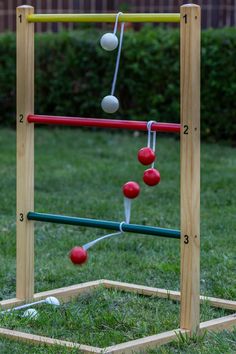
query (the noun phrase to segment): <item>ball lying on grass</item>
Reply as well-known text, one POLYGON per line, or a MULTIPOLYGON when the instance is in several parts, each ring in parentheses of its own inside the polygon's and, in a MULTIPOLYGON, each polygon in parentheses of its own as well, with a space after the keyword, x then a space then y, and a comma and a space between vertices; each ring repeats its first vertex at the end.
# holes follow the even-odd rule
POLYGON ((86 250, 82 247, 77 246, 73 248, 72 248, 70 252, 69 256, 73 264, 80 265, 81 265, 87 261, 88 255, 86 250))
POLYGON ((38 311, 32 308, 27 309, 23 314, 22 317, 27 318, 33 319, 37 319, 38 315, 38 311))
POLYGON ((51 296, 50 296, 45 299, 45 303, 48 304, 56 306, 59 306, 60 304, 59 300, 55 297, 51 296))

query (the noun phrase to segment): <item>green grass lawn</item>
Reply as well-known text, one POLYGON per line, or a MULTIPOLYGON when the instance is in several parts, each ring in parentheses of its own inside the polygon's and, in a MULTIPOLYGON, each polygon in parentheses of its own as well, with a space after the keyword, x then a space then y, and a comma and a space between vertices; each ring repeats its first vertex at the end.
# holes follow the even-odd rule
MULTIPOLYGON (((135 180, 141 184, 141 196, 133 201, 131 222, 170 228, 179 228, 179 140, 174 138, 157 137, 157 166, 161 174, 160 186, 149 188, 142 183, 143 168, 137 161, 137 151, 146 144, 146 135, 129 134, 75 129, 36 129, 35 166, 35 211, 120 221, 124 220, 121 187, 128 180, 135 180)), ((67 256, 73 246, 83 244, 105 234, 105 230, 71 226, 37 223, 35 242, 35 287, 37 292, 98 279, 118 280, 179 291, 180 253, 179 240, 165 239, 142 235, 128 234, 99 243, 89 251, 89 262, 83 267, 73 266, 67 256)), ((0 325, 29 332, 101 347, 107 346, 176 328, 179 322, 179 304, 172 301, 107 290, 100 288, 93 293, 81 297, 56 309, 43 304, 38 307, 40 314, 36 320, 22 319, 21 312, 0 319, 0 325)), ((235 255, 236 203, 236 191, 235 186, 236 164, 235 149, 217 144, 202 144, 201 171, 202 184, 201 197, 201 294, 230 299, 236 299, 236 260, 235 255)), ((1 180, 0 235, 0 300, 15 296, 15 131, 2 129, 0 133, 0 176, 1 180)), ((194 340, 180 340, 147 353, 236 353, 236 331, 218 334, 209 334, 194 340)), ((68 353, 69 349, 37 347, 0 339, 0 353, 68 353)), ((201 307, 201 321, 229 314, 228 310, 215 310, 204 303, 201 307)))

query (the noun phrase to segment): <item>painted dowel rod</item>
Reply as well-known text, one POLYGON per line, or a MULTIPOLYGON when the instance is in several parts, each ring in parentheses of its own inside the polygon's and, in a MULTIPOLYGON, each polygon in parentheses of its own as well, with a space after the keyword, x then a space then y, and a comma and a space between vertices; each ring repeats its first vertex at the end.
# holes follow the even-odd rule
MULTIPOLYGON (((27 215, 28 220, 32 220, 44 222, 49 222, 63 224, 83 226, 90 227, 106 229, 120 231, 120 222, 93 219, 76 217, 67 216, 51 214, 42 213, 34 212, 29 212, 27 215)), ((169 229, 157 227, 142 225, 122 223, 122 231, 128 232, 144 234, 156 236, 161 236, 163 237, 179 239, 180 237, 180 230, 169 229)))
MULTIPOLYGON (((76 126, 94 127, 123 129, 132 130, 136 130, 147 131, 147 122, 143 121, 136 121, 124 120, 92 118, 72 117, 53 116, 41 115, 29 115, 27 119, 29 123, 33 123, 53 125, 76 126)), ((180 124, 176 123, 162 123, 158 122, 152 124, 152 130, 160 132, 171 132, 180 133, 180 124)))
MULTIPOLYGON (((116 14, 87 14, 37 14, 29 15, 27 19, 29 23, 30 22, 35 22, 33 23, 42 22, 97 22, 95 23, 104 22, 109 22, 114 23, 116 19, 116 14)), ((119 22, 136 22, 134 23, 141 22, 171 22, 180 23, 180 14, 178 13, 129 13, 125 13, 119 16, 119 22)))

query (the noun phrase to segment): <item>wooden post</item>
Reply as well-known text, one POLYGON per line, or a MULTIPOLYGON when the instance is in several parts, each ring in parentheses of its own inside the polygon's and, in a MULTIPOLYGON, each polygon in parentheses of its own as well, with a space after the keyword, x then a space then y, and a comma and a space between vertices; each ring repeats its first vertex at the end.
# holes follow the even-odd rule
POLYGON ((181 5, 181 17, 180 28, 181 46, 180 50, 181 60, 181 146, 181 317, 181 321, 180 325, 181 329, 186 329, 192 332, 197 332, 199 328, 200 306, 200 35, 201 31, 200 26, 200 6, 192 4, 181 5))
POLYGON ((16 213, 17 237, 16 282, 16 297, 27 301, 32 300, 34 291, 34 227, 33 222, 27 220, 27 212, 34 209, 34 125, 27 122, 27 115, 34 113, 34 24, 29 24, 26 17, 34 12, 34 8, 30 6, 21 6, 17 8, 16 18, 17 36, 17 115, 16 119, 17 123, 17 215, 16 213))

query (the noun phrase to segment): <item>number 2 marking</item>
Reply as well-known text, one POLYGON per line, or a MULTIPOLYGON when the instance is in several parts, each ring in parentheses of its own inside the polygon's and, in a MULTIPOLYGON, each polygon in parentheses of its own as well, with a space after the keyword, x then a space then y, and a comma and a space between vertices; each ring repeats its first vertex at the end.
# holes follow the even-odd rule
POLYGON ((24 116, 25 115, 21 114, 19 116, 19 122, 22 123, 23 123, 23 120, 24 116))
POLYGON ((184 125, 184 134, 188 135, 188 129, 189 129, 188 125, 184 125))

